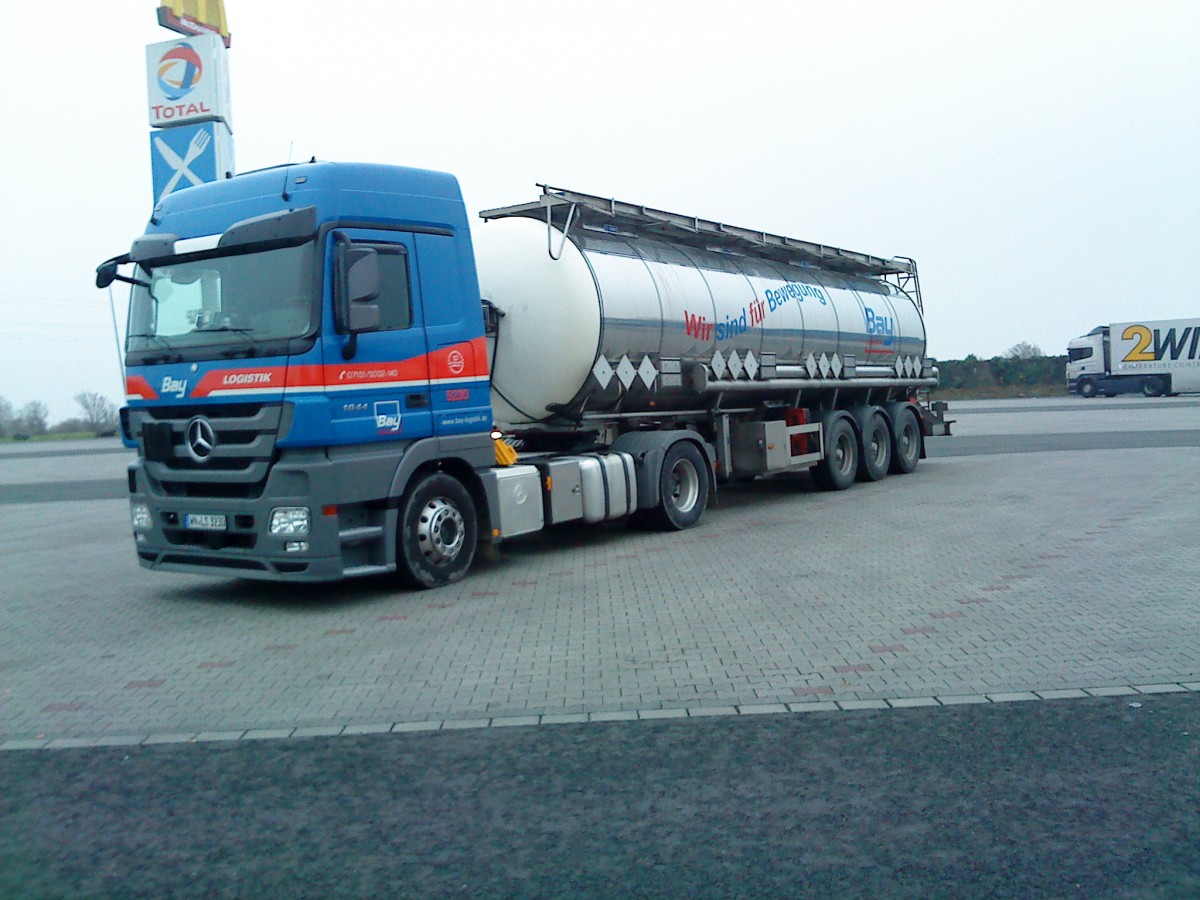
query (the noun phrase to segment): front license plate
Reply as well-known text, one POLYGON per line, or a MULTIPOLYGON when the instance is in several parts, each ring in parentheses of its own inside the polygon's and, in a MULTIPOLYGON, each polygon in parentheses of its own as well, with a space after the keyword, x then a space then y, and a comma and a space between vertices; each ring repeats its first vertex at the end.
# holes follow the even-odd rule
POLYGON ((223 514, 185 514, 184 519, 185 528, 195 530, 224 531, 227 527, 227 517, 223 514))

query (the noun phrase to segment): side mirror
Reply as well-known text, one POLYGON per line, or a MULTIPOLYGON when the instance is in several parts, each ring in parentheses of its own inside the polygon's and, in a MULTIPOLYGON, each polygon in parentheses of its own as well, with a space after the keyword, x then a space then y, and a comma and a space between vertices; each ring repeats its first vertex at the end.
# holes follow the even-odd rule
POLYGON ((125 254, 105 261, 97 267, 95 283, 97 288, 103 289, 109 287, 114 281, 118 281, 149 288, 149 283, 141 279, 121 275, 118 270, 120 265, 131 262, 129 255, 125 254))
POLYGON ((95 282, 97 288, 103 289, 109 287, 116 278, 118 270, 118 263, 114 260, 110 260, 103 263, 97 267, 95 282))

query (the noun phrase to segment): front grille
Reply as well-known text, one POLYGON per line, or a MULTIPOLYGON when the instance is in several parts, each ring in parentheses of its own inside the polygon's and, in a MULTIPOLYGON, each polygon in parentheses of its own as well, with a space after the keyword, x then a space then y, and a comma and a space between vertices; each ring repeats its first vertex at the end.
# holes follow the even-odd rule
POLYGON ((265 481, 251 483, 231 482, 205 482, 163 481, 160 486, 164 495, 174 498, 234 499, 258 499, 265 489, 265 481))
POLYGON ((283 408, 279 403, 226 404, 170 406, 131 409, 129 427, 142 446, 146 471, 159 493, 174 497, 247 498, 260 496, 274 457, 283 408), (186 443, 188 425, 199 416, 211 424, 214 440, 209 455, 202 462, 194 458, 186 443))

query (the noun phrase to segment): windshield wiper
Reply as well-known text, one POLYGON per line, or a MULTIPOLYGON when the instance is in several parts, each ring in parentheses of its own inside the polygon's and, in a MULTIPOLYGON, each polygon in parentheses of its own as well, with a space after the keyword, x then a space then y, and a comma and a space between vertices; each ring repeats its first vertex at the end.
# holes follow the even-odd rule
MULTIPOLYGON (((207 334, 224 332, 238 334, 247 342, 245 349, 249 351, 246 356, 256 356, 259 348, 256 341, 251 335, 255 334, 254 329, 227 325, 197 329, 197 333, 207 334)), ((240 348, 221 351, 223 357, 234 357, 242 354, 244 350, 240 348)))
POLYGON ((182 361, 182 356, 171 342, 159 335, 150 333, 129 334, 128 338, 141 338, 153 341, 162 349, 170 352, 164 353, 161 357, 155 356, 149 356, 145 358, 145 364, 155 364, 161 362, 182 361))
POLYGON ((164 337, 153 333, 135 333, 127 336, 131 338, 142 338, 152 340, 156 342, 165 349, 172 350, 176 349, 173 344, 164 337))

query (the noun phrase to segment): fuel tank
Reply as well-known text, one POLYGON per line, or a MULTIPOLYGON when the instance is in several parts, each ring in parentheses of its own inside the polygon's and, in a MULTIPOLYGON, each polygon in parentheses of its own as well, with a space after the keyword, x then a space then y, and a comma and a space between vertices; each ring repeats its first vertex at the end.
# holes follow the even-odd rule
MULTIPOLYGON (((710 402, 694 387, 693 370, 702 365, 712 378, 761 382, 764 397, 771 395, 772 367, 797 367, 835 388, 843 363, 857 367, 858 374, 917 374, 926 349, 922 315, 911 298, 888 281, 712 250, 652 237, 576 229, 564 232, 532 218, 495 218, 475 229, 474 242, 482 296, 503 314, 489 346, 492 368, 492 404, 500 424, 516 426, 549 420, 556 412, 618 410, 630 412, 669 408, 704 408, 710 402)), ((753 389, 739 397, 753 403, 753 389)))

